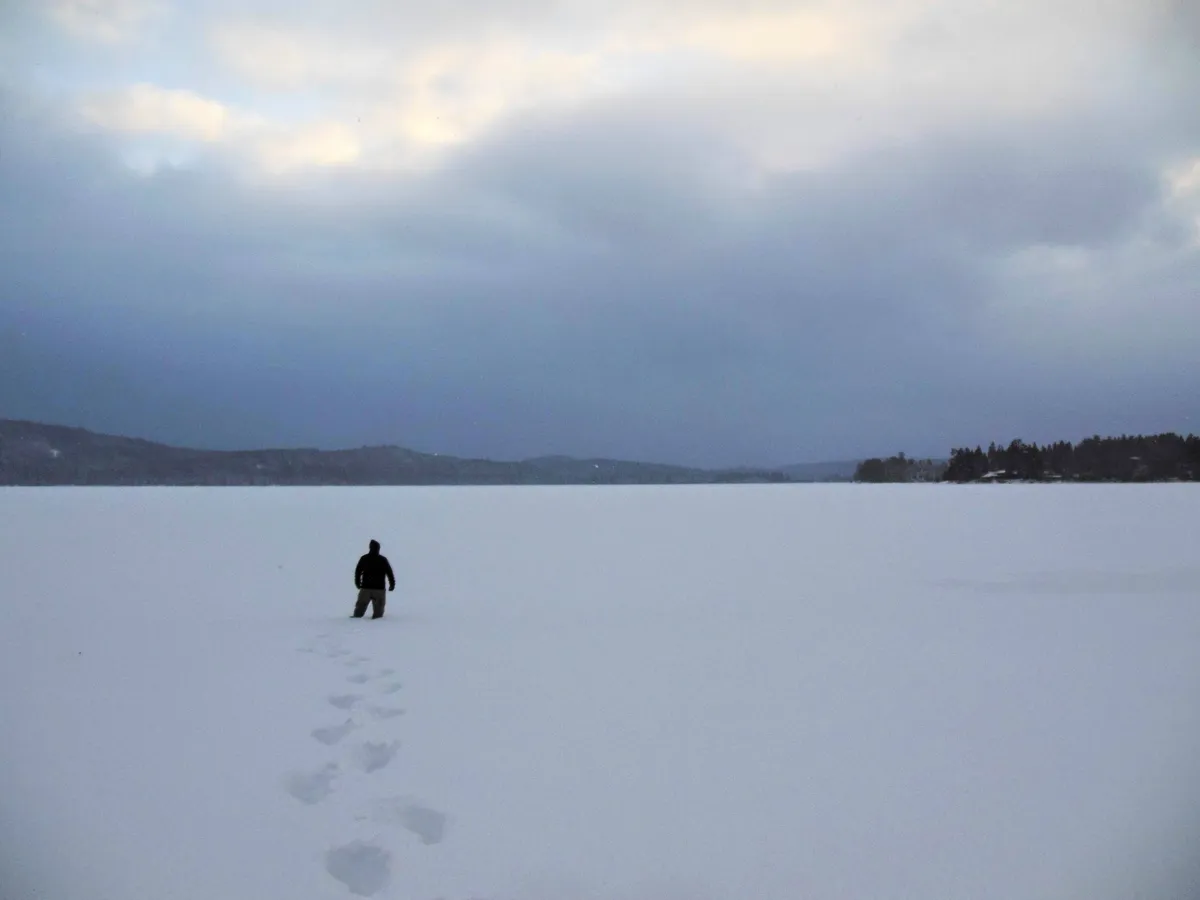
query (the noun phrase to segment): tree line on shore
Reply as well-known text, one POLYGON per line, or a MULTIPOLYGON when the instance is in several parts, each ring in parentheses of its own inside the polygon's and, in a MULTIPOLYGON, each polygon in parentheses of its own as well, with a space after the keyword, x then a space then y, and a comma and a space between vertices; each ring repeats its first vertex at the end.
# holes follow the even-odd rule
POLYGON ((931 482, 941 480, 947 465, 944 461, 909 458, 902 452, 894 456, 886 458, 871 458, 858 463, 853 481, 876 483, 899 482, 931 482))
POLYGON ((1042 445, 1017 439, 1005 446, 991 443, 985 451, 981 446, 952 449, 949 460, 941 463, 908 459, 902 454, 891 458, 863 460, 856 471, 855 480, 867 482, 946 481, 962 483, 980 481, 1076 481, 1097 482, 1200 481, 1200 436, 1164 433, 1160 435, 1107 437, 1095 435, 1075 444, 1065 441, 1042 445))

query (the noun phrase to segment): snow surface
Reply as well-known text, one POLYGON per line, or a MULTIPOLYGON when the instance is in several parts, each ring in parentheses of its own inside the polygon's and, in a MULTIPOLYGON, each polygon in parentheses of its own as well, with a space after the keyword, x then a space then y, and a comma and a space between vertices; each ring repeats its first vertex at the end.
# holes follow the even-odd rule
POLYGON ((424 900, 749 900, 756 898, 1195 898, 1200 775, 1200 493, 1192 485, 975 487, 800 485, 644 488, 254 489, 4 489, 0 493, 0 891, 3 900, 300 900, 362 896, 424 900), (400 577, 383 620, 349 620, 354 562, 377 537, 400 577))

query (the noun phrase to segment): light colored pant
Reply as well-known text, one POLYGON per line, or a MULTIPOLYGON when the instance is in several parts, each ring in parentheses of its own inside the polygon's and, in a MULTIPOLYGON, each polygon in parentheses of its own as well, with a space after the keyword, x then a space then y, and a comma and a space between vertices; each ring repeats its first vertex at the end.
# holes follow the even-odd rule
POLYGON ((372 618, 383 617, 386 600, 386 591, 382 589, 368 589, 364 588, 359 590, 358 596, 354 611, 354 617, 363 617, 369 603, 372 607, 372 618))

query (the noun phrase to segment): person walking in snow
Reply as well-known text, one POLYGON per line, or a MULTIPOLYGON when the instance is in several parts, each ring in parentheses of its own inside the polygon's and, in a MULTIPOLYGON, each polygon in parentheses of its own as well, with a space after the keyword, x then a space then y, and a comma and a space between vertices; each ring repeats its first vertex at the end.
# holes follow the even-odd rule
POLYGON ((386 593, 384 589, 386 579, 388 591, 395 591, 395 578, 389 562, 380 552, 380 543, 372 539, 369 544, 369 552, 359 559, 355 572, 355 585, 359 592, 353 614, 354 618, 362 618, 369 603, 372 607, 372 620, 384 616, 386 593))

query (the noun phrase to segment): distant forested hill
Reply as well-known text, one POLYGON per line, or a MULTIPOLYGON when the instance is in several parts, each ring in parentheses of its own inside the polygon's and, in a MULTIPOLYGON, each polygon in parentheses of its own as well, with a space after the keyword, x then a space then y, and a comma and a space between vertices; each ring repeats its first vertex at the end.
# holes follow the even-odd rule
POLYGON ((784 472, 765 470, 714 470, 616 460, 548 457, 511 462, 464 458, 419 452, 393 445, 342 450, 280 449, 217 451, 179 448, 133 438, 97 434, 83 429, 0 419, 0 484, 13 485, 400 485, 539 484, 656 484, 785 482, 790 480, 784 472))

